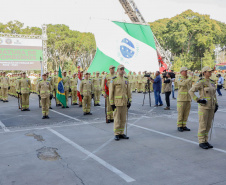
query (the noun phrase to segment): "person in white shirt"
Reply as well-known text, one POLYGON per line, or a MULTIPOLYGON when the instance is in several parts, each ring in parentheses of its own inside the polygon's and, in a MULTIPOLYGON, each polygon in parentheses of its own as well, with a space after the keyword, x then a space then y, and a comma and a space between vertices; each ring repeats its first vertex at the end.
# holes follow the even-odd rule
POLYGON ((218 79, 217 90, 219 96, 222 96, 222 94, 220 90, 221 89, 222 89, 224 82, 224 78, 220 76, 222 75, 220 74, 219 73, 217 77, 220 79, 218 79))

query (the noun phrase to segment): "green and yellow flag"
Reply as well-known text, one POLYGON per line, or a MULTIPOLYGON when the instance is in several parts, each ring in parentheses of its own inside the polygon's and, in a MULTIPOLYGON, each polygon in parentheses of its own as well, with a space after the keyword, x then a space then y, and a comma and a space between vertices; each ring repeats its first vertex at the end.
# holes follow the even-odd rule
POLYGON ((56 95, 57 98, 63 105, 65 107, 67 106, 66 101, 65 93, 63 84, 62 79, 62 75, 61 70, 59 65, 58 81, 58 83, 56 95))

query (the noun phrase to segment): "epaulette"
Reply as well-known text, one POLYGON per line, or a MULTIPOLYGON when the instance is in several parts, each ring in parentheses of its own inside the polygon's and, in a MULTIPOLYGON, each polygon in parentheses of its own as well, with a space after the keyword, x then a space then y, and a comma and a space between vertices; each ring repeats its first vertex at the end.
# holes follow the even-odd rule
POLYGON ((118 77, 116 76, 115 76, 111 79, 116 79, 118 77))
POLYGON ((211 79, 209 80, 215 83, 215 81, 211 79))
POLYGON ((125 75, 124 78, 128 79, 127 75, 126 77, 125 75))

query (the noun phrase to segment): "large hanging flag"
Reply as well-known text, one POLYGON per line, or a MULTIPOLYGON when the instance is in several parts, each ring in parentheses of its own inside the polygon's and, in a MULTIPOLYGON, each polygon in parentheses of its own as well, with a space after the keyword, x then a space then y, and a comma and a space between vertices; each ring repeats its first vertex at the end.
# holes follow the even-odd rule
POLYGON ((58 83, 56 95, 57 99, 63 104, 64 107, 68 106, 66 104, 66 100, 64 88, 62 80, 62 75, 61 70, 59 65, 58 79, 58 83))
POLYGON ((136 24, 120 22, 112 21, 100 20, 96 20, 91 22, 91 29, 95 36, 97 47, 96 54, 88 70, 90 72, 101 71, 105 71, 109 72, 109 66, 113 64, 116 68, 120 64, 124 65, 126 69, 126 72, 130 71, 134 72, 145 71, 149 71, 154 72, 159 70, 159 66, 156 49, 154 38, 153 34, 149 25, 136 24))

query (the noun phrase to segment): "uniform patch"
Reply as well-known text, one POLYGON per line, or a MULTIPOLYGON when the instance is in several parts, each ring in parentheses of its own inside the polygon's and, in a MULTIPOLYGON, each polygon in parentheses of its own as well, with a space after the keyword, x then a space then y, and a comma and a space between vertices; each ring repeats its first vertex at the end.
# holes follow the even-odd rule
POLYGON ((125 84, 128 84, 127 80, 126 82, 125 80, 125 84))
POLYGON ((49 85, 49 82, 48 82, 45 84, 49 85))

